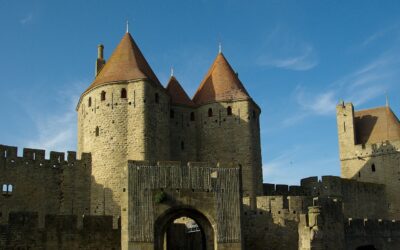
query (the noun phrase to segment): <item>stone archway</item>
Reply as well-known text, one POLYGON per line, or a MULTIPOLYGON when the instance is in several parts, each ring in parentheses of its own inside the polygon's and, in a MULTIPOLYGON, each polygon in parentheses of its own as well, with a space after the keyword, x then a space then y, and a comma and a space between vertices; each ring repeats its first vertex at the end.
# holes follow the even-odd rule
POLYGON ((154 235, 155 246, 154 250, 163 250, 167 249, 165 244, 169 240, 165 238, 167 230, 175 220, 182 217, 186 217, 191 219, 195 221, 199 228, 201 232, 201 250, 214 250, 214 246, 215 238, 214 229, 211 223, 207 218, 207 217, 198 211, 192 208, 182 207, 178 208, 174 208, 167 211, 158 218, 155 222, 154 226, 154 230, 155 236, 154 235))

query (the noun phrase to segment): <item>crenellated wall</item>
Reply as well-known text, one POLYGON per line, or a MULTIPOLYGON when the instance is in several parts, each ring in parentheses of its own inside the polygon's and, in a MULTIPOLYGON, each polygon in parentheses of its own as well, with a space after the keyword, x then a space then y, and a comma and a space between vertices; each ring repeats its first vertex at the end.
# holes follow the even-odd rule
POLYGON ((0 145, 0 186, 2 189, 2 194, 0 197, 0 224, 8 223, 8 213, 22 211, 33 211, 38 213, 38 219, 40 227, 44 225, 44 214, 67 214, 78 215, 89 214, 90 189, 91 177, 91 158, 90 154, 82 154, 81 158, 77 159, 75 152, 69 152, 65 160, 65 153, 55 152, 50 152, 50 159, 45 159, 45 150, 24 148, 22 156, 18 156, 18 149, 15 147, 0 145))
POLYGON ((345 216, 351 218, 387 218, 388 216, 387 212, 386 191, 385 185, 365 182, 361 182, 356 180, 345 179, 334 176, 322 176, 321 180, 316 177, 309 177, 301 180, 301 185, 306 195, 313 197, 332 198, 336 198, 342 202, 342 209, 345 216))
POLYGON ((345 234, 345 241, 346 249, 351 250, 355 249, 362 246, 373 246, 377 249, 400 249, 400 221, 391 220, 371 219, 366 219, 349 219, 345 222, 344 226, 345 234))

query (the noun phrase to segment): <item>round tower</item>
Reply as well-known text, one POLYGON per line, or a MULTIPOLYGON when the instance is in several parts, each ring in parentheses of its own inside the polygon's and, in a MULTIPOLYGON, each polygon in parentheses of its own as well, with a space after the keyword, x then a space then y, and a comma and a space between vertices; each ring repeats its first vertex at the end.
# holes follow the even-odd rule
POLYGON ((120 214, 120 192, 123 192, 120 179, 121 173, 128 160, 169 160, 169 97, 139 49, 131 35, 127 32, 107 62, 102 59, 103 48, 99 47, 100 52, 98 54, 96 78, 89 87, 81 96, 77 106, 78 118, 78 154, 84 152, 92 153, 92 177, 90 214, 113 215, 116 219, 120 214))
POLYGON ((223 162, 232 162, 241 166, 242 172, 242 179, 243 195, 252 197, 252 206, 255 207, 255 197, 262 194, 262 172, 260 140, 259 117, 261 111, 259 107, 249 95, 245 88, 223 54, 220 52, 199 87, 193 98, 193 100, 198 107, 196 111, 198 138, 198 156, 200 161, 223 162))

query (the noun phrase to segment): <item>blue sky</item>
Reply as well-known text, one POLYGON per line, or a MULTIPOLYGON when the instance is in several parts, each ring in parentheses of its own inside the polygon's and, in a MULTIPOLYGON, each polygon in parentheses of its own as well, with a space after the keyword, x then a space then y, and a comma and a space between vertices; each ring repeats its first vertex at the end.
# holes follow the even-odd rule
POLYGON ((176 76, 191 97, 219 51, 217 42, 222 41, 223 51, 249 92, 262 109, 261 127, 264 182, 298 184, 301 178, 316 175, 340 175, 335 114, 335 107, 339 99, 353 102, 358 109, 385 105, 385 92, 389 97, 391 106, 395 113, 400 114, 400 10, 400 1, 236 1, 194 0, 180 1, 97 1, 93 0, 77 1, 20 1, 0 0, 0 113, 0 144, 20 146, 20 155, 23 147, 43 148, 47 150, 64 151, 76 149, 76 120, 75 107, 78 97, 93 79, 97 45, 102 42, 105 46, 105 57, 109 56, 124 34, 126 20, 130 20, 130 31, 158 77, 165 84, 169 76, 170 66, 174 67, 176 76))

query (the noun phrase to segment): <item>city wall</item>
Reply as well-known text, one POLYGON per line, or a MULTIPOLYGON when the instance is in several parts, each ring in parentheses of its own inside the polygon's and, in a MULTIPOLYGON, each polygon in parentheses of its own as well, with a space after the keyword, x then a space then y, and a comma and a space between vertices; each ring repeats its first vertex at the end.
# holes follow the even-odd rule
POLYGON ((46 159, 44 150, 23 148, 22 156, 18 156, 18 149, 15 147, 0 145, 0 185, 2 193, 0 197, 0 224, 8 223, 9 213, 14 212, 33 211, 38 213, 38 220, 39 226, 44 226, 44 218, 46 214, 68 214, 81 216, 84 214, 89 214, 90 189, 91 177, 91 159, 90 154, 82 154, 81 158, 77 159, 75 152, 69 152, 66 159, 64 153, 56 152, 50 152, 50 158, 46 159))

